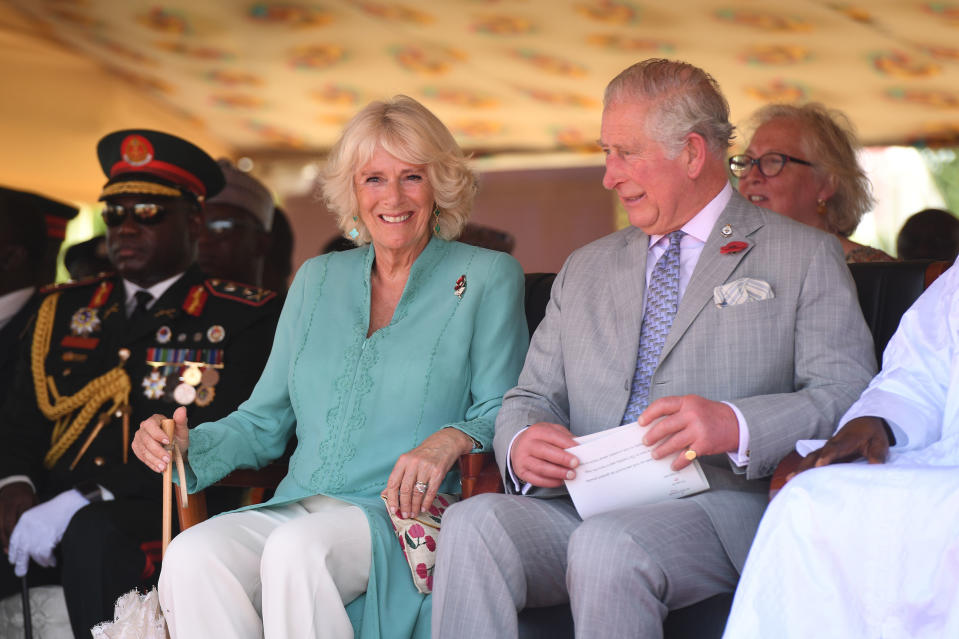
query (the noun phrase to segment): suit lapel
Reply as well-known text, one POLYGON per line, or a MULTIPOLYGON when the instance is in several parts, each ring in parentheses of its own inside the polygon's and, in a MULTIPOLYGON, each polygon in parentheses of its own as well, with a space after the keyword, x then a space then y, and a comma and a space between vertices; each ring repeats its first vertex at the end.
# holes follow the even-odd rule
POLYGON ((677 313, 663 348, 659 362, 662 363, 672 349, 680 340, 691 324, 707 304, 712 302, 714 288, 726 282, 743 259, 753 249, 754 241, 749 237, 763 225, 759 217, 751 214, 751 206, 735 191, 732 197, 711 231, 678 308, 677 313), (723 255, 720 251, 721 247, 732 241, 746 242, 749 246, 741 252, 723 255), (722 237, 721 230, 726 224, 730 226, 733 234, 729 237, 722 237))
POLYGON ((625 238, 624 245, 614 258, 612 271, 608 281, 608 298, 613 302, 616 332, 622 339, 621 348, 617 349, 623 359, 623 366, 629 370, 635 370, 641 326, 644 310, 646 289, 645 276, 649 240, 647 235, 638 229, 633 229, 625 238))

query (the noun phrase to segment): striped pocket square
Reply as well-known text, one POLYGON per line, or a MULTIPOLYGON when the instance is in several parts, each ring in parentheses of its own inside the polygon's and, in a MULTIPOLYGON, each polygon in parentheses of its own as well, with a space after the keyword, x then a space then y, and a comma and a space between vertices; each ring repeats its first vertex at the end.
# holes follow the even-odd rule
POLYGON ((775 297, 770 284, 762 280, 750 278, 741 278, 714 288, 714 303, 719 308, 751 302, 767 300, 775 297))

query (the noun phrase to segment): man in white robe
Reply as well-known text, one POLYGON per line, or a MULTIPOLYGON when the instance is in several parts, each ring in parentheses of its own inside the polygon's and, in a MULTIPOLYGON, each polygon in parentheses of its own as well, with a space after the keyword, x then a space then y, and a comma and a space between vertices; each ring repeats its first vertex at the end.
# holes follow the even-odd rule
POLYGON ((728 639, 767 637, 871 637, 894 638, 959 637, 959 265, 954 265, 932 284, 903 317, 884 354, 883 369, 843 417, 833 438, 803 460, 799 472, 771 503, 764 516, 744 568, 724 637, 728 639), (830 464, 864 459, 869 462, 834 466, 830 464))

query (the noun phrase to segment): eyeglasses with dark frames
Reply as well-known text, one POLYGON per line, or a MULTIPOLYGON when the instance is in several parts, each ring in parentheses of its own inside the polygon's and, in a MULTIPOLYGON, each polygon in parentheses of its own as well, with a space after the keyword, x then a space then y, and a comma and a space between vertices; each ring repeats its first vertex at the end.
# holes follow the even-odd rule
POLYGON ((156 203, 138 203, 128 206, 107 202, 101 214, 105 224, 110 228, 121 226, 129 213, 132 213, 133 219, 138 223, 144 225, 155 225, 161 222, 166 212, 166 207, 156 203))
POLYGON ((757 166, 761 174, 769 179, 780 174, 787 163, 792 162, 807 166, 814 166, 812 163, 786 154, 775 152, 768 152, 757 158, 752 157, 746 154, 733 155, 729 160, 729 169, 734 176, 740 179, 745 178, 750 172, 753 166, 757 166))

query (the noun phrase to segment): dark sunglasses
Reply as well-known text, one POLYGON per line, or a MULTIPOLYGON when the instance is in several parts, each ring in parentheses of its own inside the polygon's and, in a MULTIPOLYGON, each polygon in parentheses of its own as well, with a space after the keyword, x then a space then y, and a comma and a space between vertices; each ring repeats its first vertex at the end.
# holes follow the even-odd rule
POLYGON ((211 234, 218 235, 231 233, 240 228, 252 228, 258 230, 263 230, 262 226, 255 222, 233 218, 221 218, 223 219, 210 220, 205 223, 206 228, 211 234))
POLYGON ((750 172, 753 166, 757 166, 761 174, 768 178, 778 176, 789 161, 806 166, 814 166, 812 163, 783 153, 769 152, 756 159, 746 154, 733 155, 729 160, 729 169, 734 176, 741 179, 746 177, 750 172))
POLYGON ((139 203, 126 207, 122 205, 107 202, 101 214, 102 218, 108 227, 116 227, 122 225, 128 213, 132 213, 133 219, 138 223, 144 225, 155 225, 161 222, 167 209, 162 205, 154 203, 139 203))

